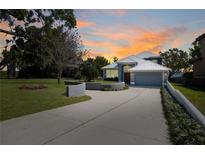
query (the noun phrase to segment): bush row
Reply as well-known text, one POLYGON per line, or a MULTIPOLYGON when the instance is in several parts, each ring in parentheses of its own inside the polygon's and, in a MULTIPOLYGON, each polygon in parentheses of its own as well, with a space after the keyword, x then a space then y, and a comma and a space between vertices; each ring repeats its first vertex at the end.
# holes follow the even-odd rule
POLYGON ((182 106, 177 103, 175 99, 174 100, 170 94, 169 94, 167 90, 163 88, 162 90, 161 88, 161 93, 163 108, 165 116, 167 120, 168 128, 169 126, 169 131, 170 139, 173 144, 178 144, 182 145, 187 144, 205 144, 205 130, 203 126, 198 122, 191 117, 185 110, 182 106))
POLYGON ((118 81, 118 77, 112 77, 114 78, 110 77, 112 78, 107 78, 103 79, 106 81, 118 81))

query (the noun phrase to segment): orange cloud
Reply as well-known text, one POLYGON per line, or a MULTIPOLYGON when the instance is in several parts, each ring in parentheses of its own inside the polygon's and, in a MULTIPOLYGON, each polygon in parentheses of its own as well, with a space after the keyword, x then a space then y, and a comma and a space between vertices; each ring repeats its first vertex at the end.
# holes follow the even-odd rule
POLYGON ((180 39, 182 38, 178 38, 174 40, 171 46, 173 47, 171 48, 177 48, 181 46, 185 43, 185 40, 180 39))
POLYGON ((78 20, 77 22, 77 26, 78 28, 82 28, 94 26, 96 25, 96 23, 87 21, 78 20))
POLYGON ((121 58, 129 55, 136 54, 140 52, 148 50, 149 51, 157 53, 162 50, 166 44, 172 44, 172 42, 176 39, 178 35, 183 33, 187 30, 186 29, 182 27, 173 28, 169 28, 162 30, 148 30, 140 28, 134 27, 129 27, 129 29, 124 29, 124 31, 119 29, 120 32, 112 32, 109 30, 105 32, 103 32, 95 31, 91 33, 91 35, 103 37, 105 41, 85 41, 84 43, 85 45, 91 47, 95 47, 92 49, 103 49, 103 51, 97 51, 93 50, 93 55, 102 55, 109 59, 111 57, 116 56, 119 58, 121 58), (121 45, 125 43, 119 43, 118 41, 127 43, 125 44, 127 45, 121 45), (108 52, 103 52, 105 51, 110 51, 108 52))
POLYGON ((115 51, 120 49, 119 45, 114 44, 114 43, 103 41, 99 42, 101 41, 83 41, 83 44, 86 46, 92 47, 96 47, 99 48, 99 47, 103 49, 107 49, 109 51, 115 51))

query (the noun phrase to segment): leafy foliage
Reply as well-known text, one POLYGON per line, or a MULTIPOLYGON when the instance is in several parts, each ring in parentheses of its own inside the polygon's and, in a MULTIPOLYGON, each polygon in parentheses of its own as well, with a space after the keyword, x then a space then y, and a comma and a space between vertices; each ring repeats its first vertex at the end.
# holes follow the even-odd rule
POLYGON ((108 60, 104 57, 100 56, 97 56, 93 61, 93 63, 98 71, 98 73, 101 77, 103 74, 103 72, 101 68, 104 66, 108 65, 109 64, 108 60))
POLYGON ((181 70, 182 69, 186 70, 186 69, 190 67, 189 58, 189 57, 188 53, 182 50, 175 48, 171 49, 168 49, 170 50, 164 52, 160 52, 160 54, 162 58, 162 63, 166 66, 172 69, 174 71, 172 72, 177 72, 181 70))
POLYGON ((78 65, 81 60, 82 55, 83 53, 81 49, 81 41, 79 35, 73 30, 63 32, 63 27, 58 27, 60 28, 53 29, 51 32, 51 29, 48 38, 50 38, 49 41, 49 49, 47 50, 50 50, 52 62, 53 66, 56 68, 58 77, 58 83, 60 83, 60 81, 63 70, 71 65, 74 65, 71 67, 78 67, 78 65))
POLYGON ((191 61, 193 61, 201 57, 201 45, 199 41, 196 41, 198 42, 194 42, 192 45, 194 46, 191 48, 189 48, 190 55, 191 57, 191 61))
POLYGON ((113 58, 113 62, 117 62, 119 60, 115 55, 113 58))
POLYGON ((106 78, 103 80, 108 81, 119 81, 118 77, 113 77, 115 78, 111 77, 110 78, 106 78))
POLYGON ((11 39, 6 40, 7 45, 5 47, 5 56, 3 60, 0 64, 0 68, 4 68, 6 64, 8 66, 12 65, 12 66, 21 70, 25 70, 29 68, 39 68, 39 70, 42 70, 49 66, 53 64, 53 60, 52 57, 53 53, 50 47, 51 38, 55 35, 51 35, 54 31, 60 27, 65 31, 69 31, 76 26, 76 20, 72 10, 59 10, 55 9, 45 10, 47 9, 41 10, 34 9, 32 10, 24 10, 20 9, 18 10, 0 10, 0 22, 5 22, 9 24, 10 30, 5 30, 0 28, 0 32, 12 35, 11 39), (8 47, 15 49, 11 53, 8 47), (18 62, 14 66, 14 61, 18 62), (12 62, 10 57, 14 57, 13 58, 12 62), (19 56, 11 56, 14 54, 19 56))
POLYGON ((98 70, 96 68, 94 64, 93 66, 93 59, 88 58, 86 61, 85 60, 81 66, 81 74, 85 77, 87 81, 90 81, 96 78, 97 78, 98 74, 98 70))
POLYGON ((169 128, 169 130, 170 138, 173 144, 203 144, 201 145, 205 144, 205 130, 203 126, 196 121, 185 111, 183 107, 178 104, 171 96, 167 91, 166 89, 161 89, 161 93, 162 101, 165 117, 166 117, 169 128))

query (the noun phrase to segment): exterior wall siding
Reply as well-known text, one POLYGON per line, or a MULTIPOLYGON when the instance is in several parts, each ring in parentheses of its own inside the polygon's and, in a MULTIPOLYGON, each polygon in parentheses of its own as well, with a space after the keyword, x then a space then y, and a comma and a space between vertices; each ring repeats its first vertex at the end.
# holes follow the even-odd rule
POLYGON ((194 73, 194 77, 200 76, 204 76, 205 78, 205 67, 204 69, 205 65, 205 39, 204 37, 201 41, 202 47, 201 51, 201 55, 202 59, 195 62, 193 67, 194 73))

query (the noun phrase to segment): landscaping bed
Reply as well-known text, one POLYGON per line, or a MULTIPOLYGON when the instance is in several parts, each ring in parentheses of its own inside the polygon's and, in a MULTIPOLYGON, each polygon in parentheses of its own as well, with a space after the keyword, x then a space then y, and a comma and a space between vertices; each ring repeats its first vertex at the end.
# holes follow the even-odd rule
POLYGON ((63 106, 72 104, 84 101, 91 99, 92 98, 88 96, 72 97, 67 97, 66 94, 66 85, 63 83, 59 85, 57 84, 57 80, 55 79, 1 79, 0 82, 0 121, 1 121, 21 116, 38 112, 63 106), (35 89, 35 90, 28 90, 22 89, 24 90, 18 89, 23 85, 29 85, 29 88, 35 89), (38 87, 36 91, 36 86, 37 85, 43 85, 48 88, 39 89, 39 86, 38 87))
POLYGON ((168 92, 167 90, 163 88, 161 91, 162 103, 165 116, 167 120, 168 128, 169 126, 169 131, 170 139, 173 144, 178 144, 182 145, 187 144, 201 144, 201 145, 205 144, 205 128, 198 122, 191 117, 184 109, 184 108, 177 103, 168 92))
POLYGON ((89 90, 96 90, 111 91, 115 91, 127 89, 130 88, 123 82, 117 82, 111 83, 107 82, 109 83, 97 82, 86 82, 86 89, 89 90))

